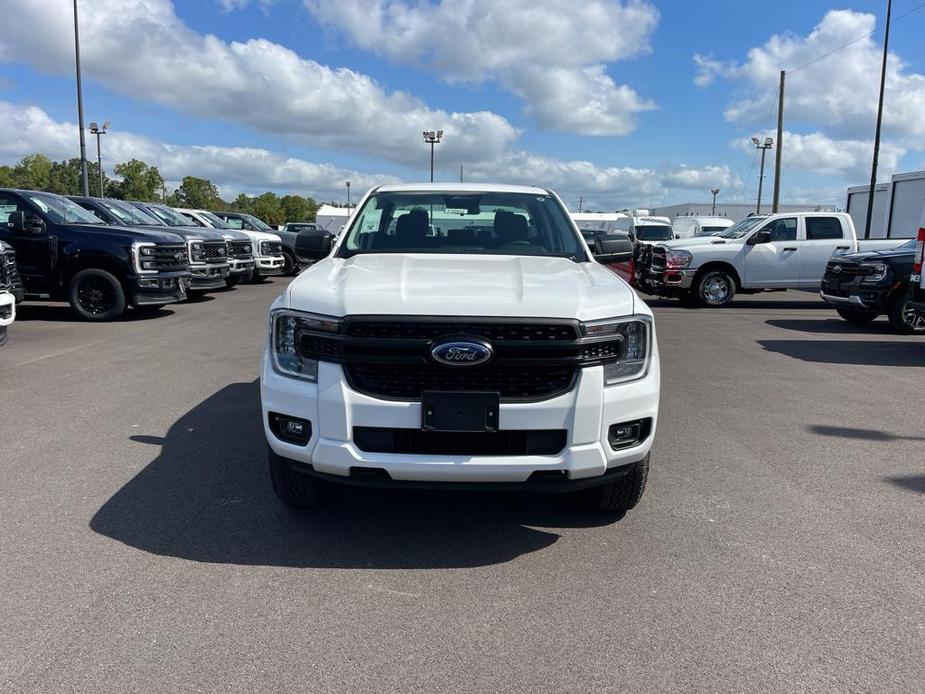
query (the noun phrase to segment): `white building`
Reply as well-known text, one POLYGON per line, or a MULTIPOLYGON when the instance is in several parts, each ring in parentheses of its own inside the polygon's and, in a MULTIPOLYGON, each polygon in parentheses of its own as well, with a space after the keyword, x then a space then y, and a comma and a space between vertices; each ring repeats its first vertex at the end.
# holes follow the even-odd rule
MULTIPOLYGON (((739 221, 756 212, 756 203, 716 203, 714 216, 712 203, 686 203, 655 208, 650 211, 653 216, 664 216, 673 219, 680 216, 713 216, 727 217, 735 222, 739 221)), ((824 211, 837 211, 837 207, 832 205, 799 205, 785 204, 779 206, 779 212, 824 211)), ((770 202, 761 205, 761 212, 766 215, 772 211, 770 202)))
POLYGON ((349 218, 350 214, 355 208, 337 207, 325 204, 323 204, 318 209, 316 213, 316 223, 319 227, 335 234, 338 234, 341 227, 346 224, 349 218))

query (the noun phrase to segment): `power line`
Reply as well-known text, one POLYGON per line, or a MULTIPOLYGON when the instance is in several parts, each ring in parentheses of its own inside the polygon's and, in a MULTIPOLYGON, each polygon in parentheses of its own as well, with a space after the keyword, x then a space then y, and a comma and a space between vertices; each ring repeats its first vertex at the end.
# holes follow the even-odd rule
MULTIPOLYGON (((872 31, 856 38, 849 42, 795 68, 785 71, 790 75, 818 62, 873 35, 882 28, 878 23, 872 31)), ((925 3, 921 3, 904 13, 896 17, 890 21, 891 25, 903 18, 925 7, 925 3)))

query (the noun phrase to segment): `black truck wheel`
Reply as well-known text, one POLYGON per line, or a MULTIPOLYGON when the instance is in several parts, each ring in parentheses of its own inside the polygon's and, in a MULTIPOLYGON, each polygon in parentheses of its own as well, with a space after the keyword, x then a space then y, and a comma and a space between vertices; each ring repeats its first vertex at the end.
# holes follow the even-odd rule
POLYGON ((125 293, 118 279, 110 273, 101 269, 92 268, 79 271, 71 279, 68 289, 68 298, 72 309, 77 316, 85 320, 96 321, 110 321, 122 315, 126 307, 125 293))
POLYGON ((632 470, 623 477, 603 486, 590 489, 586 493, 587 502, 593 510, 622 515, 636 506, 642 497, 645 490, 649 464, 649 454, 644 459, 635 464, 632 470))
POLYGON ((268 457, 270 476, 273 489, 280 501, 291 508, 304 509, 316 506, 318 502, 317 483, 313 478, 293 471, 282 457, 276 454, 268 447, 268 457))
POLYGON ((294 256, 289 252, 284 250, 283 255, 284 259, 283 276, 292 276, 298 273, 299 269, 299 264, 294 256))
POLYGON ((241 277, 237 275, 230 275, 225 278, 226 287, 231 288, 236 286, 241 281, 241 277))
POLYGON ((859 325, 867 325, 874 321, 877 317, 879 315, 875 313, 843 308, 837 308, 836 311, 843 319, 852 324, 859 325))
POLYGON ((698 301, 702 306, 711 307, 720 307, 728 305, 735 296, 736 288, 735 280, 727 271, 718 269, 705 271, 695 279, 693 290, 698 301))
POLYGON ((925 318, 909 307, 909 296, 907 291, 901 289, 899 295, 895 297, 889 309, 888 317, 891 328, 896 332, 900 334, 925 334, 925 318))

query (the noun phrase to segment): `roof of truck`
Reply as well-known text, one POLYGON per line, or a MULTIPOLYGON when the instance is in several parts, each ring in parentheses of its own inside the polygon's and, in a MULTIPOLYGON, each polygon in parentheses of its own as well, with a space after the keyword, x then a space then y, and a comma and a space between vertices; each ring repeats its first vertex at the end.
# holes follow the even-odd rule
POLYGON ((550 191, 534 186, 530 186, 490 183, 403 183, 383 185, 377 188, 375 192, 430 192, 453 193, 483 193, 487 192, 508 193, 516 193, 536 195, 548 195, 550 191))

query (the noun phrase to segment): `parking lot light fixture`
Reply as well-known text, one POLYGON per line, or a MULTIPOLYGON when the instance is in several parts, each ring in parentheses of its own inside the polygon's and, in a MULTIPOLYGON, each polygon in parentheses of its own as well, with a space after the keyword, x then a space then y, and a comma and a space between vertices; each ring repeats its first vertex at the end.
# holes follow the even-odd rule
POLYGON ((99 186, 99 196, 104 198, 103 177, 103 172, 101 162, 101 145, 100 136, 106 134, 110 126, 110 121, 106 121, 101 127, 95 122, 91 122, 89 125, 90 133, 96 135, 97 142, 98 162, 99 186))
POLYGON ((441 142, 444 131, 440 130, 435 131, 423 131, 424 142, 430 144, 430 181, 434 182, 434 149, 435 145, 441 142))
POLYGON ((761 200, 763 189, 765 158, 767 150, 773 147, 773 138, 767 136, 763 142, 757 137, 750 138, 757 149, 761 150, 761 157, 758 196, 756 210, 756 214, 760 214, 761 200))
POLYGON ((350 203, 350 189, 351 183, 348 179, 345 183, 347 196, 347 205, 348 213, 349 215, 350 203))

